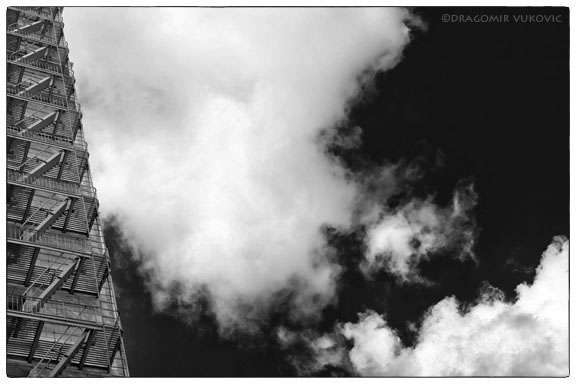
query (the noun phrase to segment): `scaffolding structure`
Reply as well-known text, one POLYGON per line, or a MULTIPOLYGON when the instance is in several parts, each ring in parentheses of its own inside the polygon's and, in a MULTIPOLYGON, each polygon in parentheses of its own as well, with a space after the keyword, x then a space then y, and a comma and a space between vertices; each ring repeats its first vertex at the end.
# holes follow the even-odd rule
POLYGON ((128 369, 110 269, 110 263, 98 214, 98 202, 90 175, 87 146, 83 136, 82 113, 76 95, 73 66, 68 57, 68 48, 63 32, 62 7, 7 7, 7 159, 7 288, 6 347, 8 376, 51 377, 79 377, 128 376, 128 369))

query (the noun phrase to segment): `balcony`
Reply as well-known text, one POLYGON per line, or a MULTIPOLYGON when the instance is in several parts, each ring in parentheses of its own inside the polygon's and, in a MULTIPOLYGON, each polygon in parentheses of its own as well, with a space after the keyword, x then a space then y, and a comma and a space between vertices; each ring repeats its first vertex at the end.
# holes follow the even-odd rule
POLYGON ((98 307, 76 303, 60 301, 48 299, 41 299, 28 296, 24 296, 7 294, 6 307, 8 311, 20 312, 32 315, 37 315, 45 317, 62 319, 75 322, 86 322, 102 324, 102 318, 101 309, 98 307))
POLYGON ((27 173, 15 171, 11 169, 7 169, 7 182, 13 184, 34 188, 42 189, 54 192, 56 192, 75 197, 79 197, 81 191, 80 190, 79 186, 73 183, 42 176, 36 176, 32 178, 27 178, 27 173))
POLYGON ((45 34, 40 33, 37 31, 30 31, 22 30, 16 25, 11 25, 7 27, 7 33, 12 35, 21 37, 44 44, 47 44, 64 48, 68 48, 67 42, 62 37, 59 42, 52 34, 45 33, 45 34))
MULTIPOLYGON (((84 154, 87 150, 87 144, 80 135, 73 141, 73 128, 79 129, 79 118, 75 112, 67 116, 60 118, 58 122, 61 126, 57 129, 55 134, 36 129, 41 121, 46 119, 46 116, 40 117, 32 115, 27 117, 22 120, 16 122, 11 110, 9 108, 6 128, 7 130, 7 136, 18 139, 47 144, 51 146, 69 150, 73 149, 84 154)), ((53 120, 52 124, 56 123, 53 120)))
MULTIPOLYGON (((74 148, 78 150, 85 151, 86 149, 86 145, 83 141, 76 144, 72 144, 72 139, 60 136, 55 136, 49 133, 34 131, 27 131, 19 129, 16 125, 7 125, 7 136, 45 144, 46 144, 63 149, 70 149, 74 148)), ((27 128, 24 123, 23 128, 27 128)))
POLYGON ((40 7, 36 7, 14 6, 8 7, 8 8, 33 16, 39 17, 45 20, 54 21, 61 23, 64 22, 60 13, 56 13, 55 15, 47 9, 40 7))
POLYGON ((37 58, 29 59, 25 57, 31 52, 29 52, 22 50, 17 52, 7 54, 7 62, 12 64, 24 66, 29 67, 36 69, 55 75, 62 75, 62 71, 60 65, 56 63, 44 60, 37 58))
POLYGON ((33 229, 25 228, 18 224, 11 223, 7 223, 6 230, 6 234, 8 241, 10 241, 27 245, 38 246, 58 250, 71 251, 83 257, 86 257, 91 254, 91 245, 87 238, 81 238, 69 235, 57 233, 37 231, 33 229))
MULTIPOLYGON (((68 103, 65 97, 61 95, 52 95, 48 93, 44 90, 40 92, 34 91, 26 91, 26 86, 31 84, 22 83, 18 86, 7 84, 7 94, 12 96, 18 98, 25 100, 30 100, 42 103, 52 107, 63 109, 68 109, 68 103)), ((76 103, 71 103, 71 105, 74 105, 76 103)), ((74 107, 70 109, 75 110, 74 107)))

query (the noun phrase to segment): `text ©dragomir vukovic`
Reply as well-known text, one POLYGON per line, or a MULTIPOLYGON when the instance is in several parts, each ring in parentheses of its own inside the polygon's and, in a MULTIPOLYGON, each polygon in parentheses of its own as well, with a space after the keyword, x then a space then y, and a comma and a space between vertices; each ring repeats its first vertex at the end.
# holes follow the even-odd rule
POLYGON ((477 14, 473 15, 465 14, 450 14, 446 13, 442 15, 442 21, 448 23, 561 23, 564 21, 562 15, 558 14, 477 14))

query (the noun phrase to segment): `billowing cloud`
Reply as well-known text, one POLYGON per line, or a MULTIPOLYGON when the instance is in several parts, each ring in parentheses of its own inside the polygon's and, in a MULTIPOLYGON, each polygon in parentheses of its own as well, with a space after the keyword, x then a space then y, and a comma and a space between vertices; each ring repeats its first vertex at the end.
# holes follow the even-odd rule
POLYGON ((474 256, 472 250, 474 243, 476 228, 471 212, 476 202, 476 196, 472 184, 460 187, 455 192, 451 206, 442 208, 435 204, 430 199, 423 201, 414 199, 403 205, 391 211, 382 206, 376 206, 376 212, 371 214, 376 219, 369 225, 366 242, 367 247, 366 258, 364 268, 368 274, 380 268, 384 268, 404 280, 420 280, 417 269, 419 261, 441 250, 454 249, 456 255, 462 259, 474 256))
POLYGON ((516 287, 517 299, 512 303, 503 301, 503 295, 496 288, 486 285, 476 304, 465 308, 453 297, 446 298, 430 308, 421 325, 415 345, 411 347, 405 347, 394 329, 388 326, 384 317, 372 311, 361 314, 359 322, 342 324, 331 334, 314 339, 309 343, 318 363, 308 363, 302 366, 315 368, 328 360, 331 365, 352 366, 353 373, 370 376, 471 376, 568 376, 568 240, 563 237, 556 237, 544 253, 532 284, 521 284, 516 287), (343 336, 354 344, 346 354, 341 353, 346 344, 337 338, 343 336), (339 356, 344 356, 338 363, 334 362, 334 351, 339 351, 339 356), (330 347, 324 350, 316 347, 321 340, 330 347))
POLYGON ((191 303, 200 291, 209 293, 216 316, 224 326, 257 318, 271 297, 281 290, 292 290, 294 313, 312 314, 332 299, 338 268, 327 260, 320 230, 323 225, 349 226, 359 186, 345 177, 343 169, 318 147, 318 133, 345 120, 349 103, 375 72, 395 66, 409 40, 409 12, 397 8, 269 9, 110 9, 66 9, 66 31, 76 72, 95 179, 103 213, 116 215, 131 246, 138 251, 151 278, 152 293, 159 309, 173 299, 191 303))

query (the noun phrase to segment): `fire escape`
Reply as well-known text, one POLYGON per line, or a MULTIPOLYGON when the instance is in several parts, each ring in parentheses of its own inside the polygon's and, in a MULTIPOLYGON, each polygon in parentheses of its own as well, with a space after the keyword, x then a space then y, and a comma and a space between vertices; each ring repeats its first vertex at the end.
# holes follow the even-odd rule
POLYGON ((122 329, 116 305, 107 252, 98 215, 98 202, 89 172, 87 147, 83 137, 82 112, 76 98, 72 65, 68 59, 68 47, 63 35, 62 7, 8 7, 7 12, 7 317, 7 372, 34 377, 57 377, 128 376, 128 371, 122 339, 122 329))

